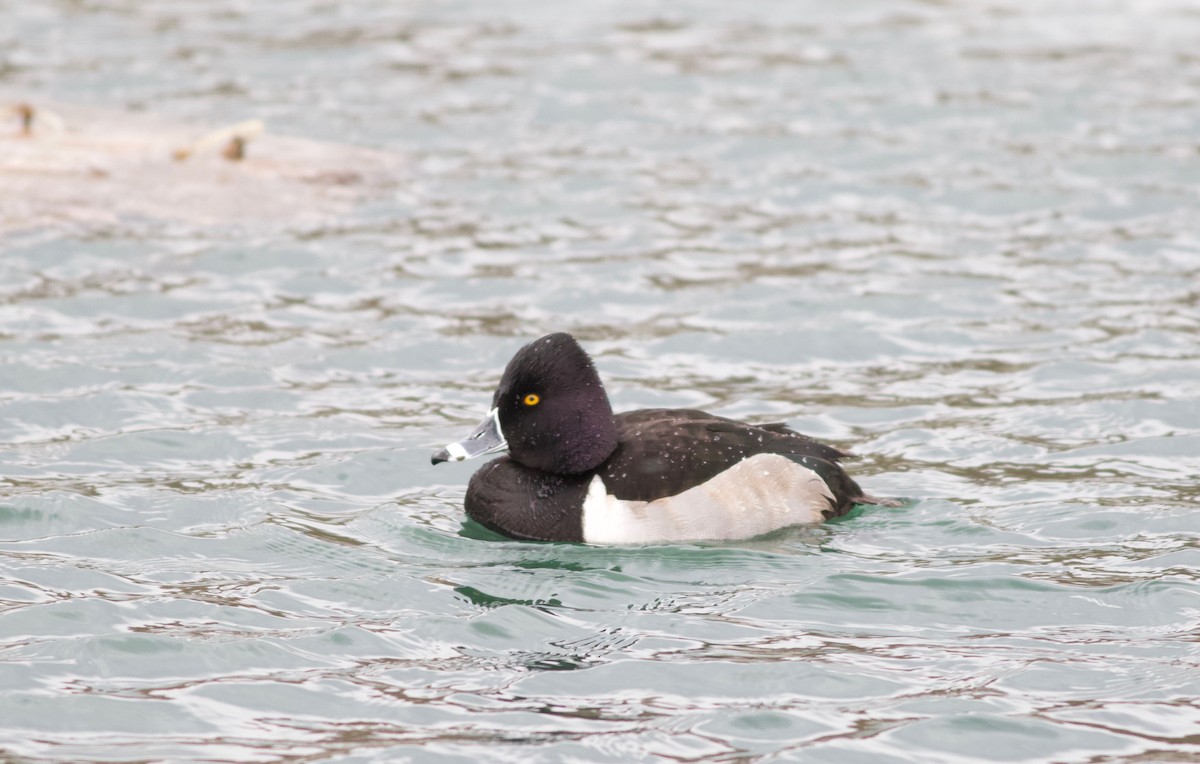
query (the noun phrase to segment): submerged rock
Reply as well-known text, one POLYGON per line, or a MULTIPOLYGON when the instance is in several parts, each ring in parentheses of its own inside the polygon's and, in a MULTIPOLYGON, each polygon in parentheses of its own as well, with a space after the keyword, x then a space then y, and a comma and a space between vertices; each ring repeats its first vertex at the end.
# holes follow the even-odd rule
POLYGON ((405 161, 398 153, 277 135, 255 119, 217 130, 192 127, 142 113, 12 99, 0 112, 0 160, 5 188, 0 197, 0 233, 60 224, 104 225, 135 217, 203 226, 245 222, 312 225, 335 218, 367 200, 382 196, 402 180, 405 161))

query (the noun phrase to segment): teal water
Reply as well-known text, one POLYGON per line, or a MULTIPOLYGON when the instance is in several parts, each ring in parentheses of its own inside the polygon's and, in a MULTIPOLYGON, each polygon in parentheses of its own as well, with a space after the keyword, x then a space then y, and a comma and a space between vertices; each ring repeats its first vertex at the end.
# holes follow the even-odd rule
MULTIPOLYGON (((182 761, 1171 762, 1200 758, 1200 234, 1200 14, 1187 2, 570 3, 0 3, 0 95, 209 126, 261 117, 271 132, 398 157, 376 175, 346 173, 348 205, 219 221, 98 196, 82 181, 50 199, 26 187, 11 123, 0 148, 0 444, 0 759, 16 761, 182 761), (850 469, 868 491, 911 501, 742 543, 614 548, 508 542, 464 521, 460 503, 473 464, 429 466, 429 453, 478 421, 504 362, 529 337, 570 329, 593 353, 617 407, 686 406, 794 427, 862 454, 850 469)), ((253 164, 220 170, 234 187, 253 164)), ((91 175, 107 172, 100 146, 91 175)))

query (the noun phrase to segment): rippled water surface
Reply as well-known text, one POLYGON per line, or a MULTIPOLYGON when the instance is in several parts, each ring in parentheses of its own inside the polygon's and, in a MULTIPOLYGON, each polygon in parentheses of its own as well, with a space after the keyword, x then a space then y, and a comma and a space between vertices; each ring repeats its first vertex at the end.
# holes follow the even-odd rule
POLYGON ((24 138, 7 116, 0 136, 0 760, 475 761, 1170 762, 1200 757, 1200 225, 1200 10, 1191 2, 576 2, 0 2, 0 97, 58 111, 24 138), (478 421, 505 361, 522 342, 550 330, 572 330, 593 353, 617 407, 689 406, 756 421, 781 421, 862 454, 850 468, 867 490, 913 501, 740 544, 613 548, 508 542, 464 521, 461 500, 472 465, 429 466, 429 453, 478 421), (146 142, 255 118, 268 126, 240 165, 206 156, 182 170, 146 142))

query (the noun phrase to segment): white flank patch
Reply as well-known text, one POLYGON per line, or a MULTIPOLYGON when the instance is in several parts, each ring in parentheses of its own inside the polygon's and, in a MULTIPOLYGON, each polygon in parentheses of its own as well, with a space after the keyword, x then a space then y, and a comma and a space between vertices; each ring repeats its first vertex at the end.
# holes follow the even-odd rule
POLYGON ((583 538, 588 543, 615 544, 745 539, 792 525, 817 523, 825 519, 822 510, 830 508, 831 490, 815 472, 783 456, 775 454, 759 454, 744 460, 702 484, 677 495, 649 502, 620 500, 610 495, 599 476, 594 477, 583 505, 583 538))

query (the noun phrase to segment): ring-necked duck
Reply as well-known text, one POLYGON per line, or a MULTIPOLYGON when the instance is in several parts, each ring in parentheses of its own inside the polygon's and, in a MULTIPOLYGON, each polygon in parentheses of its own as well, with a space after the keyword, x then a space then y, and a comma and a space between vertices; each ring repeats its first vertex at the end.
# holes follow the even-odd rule
POLYGON ((466 514, 489 529, 517 539, 618 544, 681 541, 744 539, 792 525, 818 522, 847 513, 856 503, 891 503, 866 495, 836 462, 850 454, 795 432, 780 423, 752 425, 689 409, 643 409, 614 415, 605 390, 589 356, 570 334, 552 333, 519 349, 504 371, 487 417, 467 438, 435 453, 431 462, 458 461, 506 450, 509 454, 486 464, 471 477, 465 499, 466 514))

